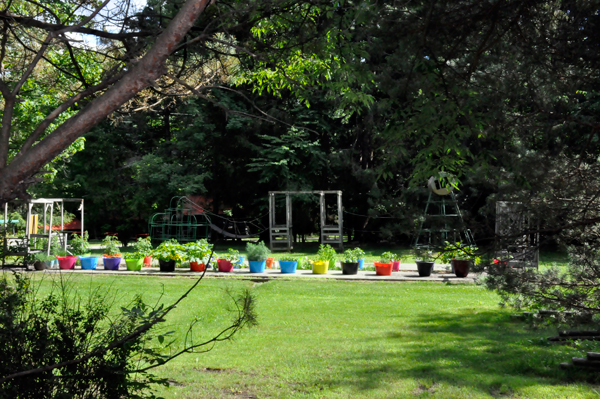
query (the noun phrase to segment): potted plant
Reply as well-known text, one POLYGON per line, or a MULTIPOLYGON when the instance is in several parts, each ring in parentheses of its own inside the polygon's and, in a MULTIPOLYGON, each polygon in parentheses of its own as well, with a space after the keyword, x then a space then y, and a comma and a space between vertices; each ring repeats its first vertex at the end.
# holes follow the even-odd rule
POLYGON ((56 250, 56 259, 58 260, 59 268, 65 270, 74 269, 76 262, 78 258, 77 256, 73 256, 63 249, 60 249, 56 250))
POLYGON ((53 255, 46 255, 48 254, 41 252, 43 253, 36 253, 34 256, 34 263, 33 263, 35 270, 44 270, 50 268, 51 268, 52 262, 57 258, 53 255))
POLYGON ((312 270, 313 274, 326 274, 330 265, 334 267, 337 255, 335 250, 331 246, 327 244, 325 245, 321 244, 317 253, 317 261, 312 262, 312 270))
POLYGON ((280 256, 278 260, 279 260, 280 269, 281 273, 295 273, 297 269, 298 263, 297 257, 290 254, 291 255, 284 255, 280 256))
POLYGON ((394 256, 394 254, 390 252, 381 253, 380 262, 374 262, 375 269, 377 275, 383 275, 388 276, 392 274, 392 269, 393 265, 392 263, 394 256))
POLYGON ((447 242, 443 252, 440 257, 441 261, 445 263, 450 263, 456 276, 463 278, 467 276, 470 270, 472 264, 476 265, 480 263, 481 259, 476 253, 478 248, 476 246, 464 245, 460 242, 450 244, 447 242))
POLYGON ((234 249, 229 248, 227 253, 223 255, 217 260, 218 266, 218 272, 231 272, 233 269, 233 263, 239 259, 239 251, 234 249))
POLYGON ((434 256, 432 251, 427 249, 418 249, 417 252, 417 256, 415 261, 418 269, 419 276, 426 277, 430 276, 433 269, 436 257, 434 256))
POLYGON ((144 267, 151 267, 152 255, 153 246, 152 248, 151 238, 149 237, 141 238, 143 237, 138 237, 137 241, 134 244, 134 252, 138 254, 143 257, 143 263, 144 267))
POLYGON ((183 260, 184 258, 184 247, 180 244, 174 239, 171 239, 162 242, 157 248, 152 251, 152 256, 158 260, 161 273, 162 272, 173 272, 175 269, 175 264, 183 260))
POLYGON ((206 263, 208 263, 208 259, 212 251, 213 245, 208 243, 207 239, 200 239, 200 240, 183 245, 187 255, 187 259, 190 261, 190 270, 198 272, 204 272, 206 263))
POLYGON ((246 251, 250 270, 251 273, 262 273, 265 271, 266 261, 270 253, 270 251, 266 246, 264 242, 261 241, 256 244, 247 243, 246 247, 246 251))
POLYGON ((88 241, 89 235, 86 230, 83 235, 74 234, 71 240, 70 244, 73 255, 78 255, 80 264, 82 269, 96 269, 97 264, 99 256, 91 256, 90 251, 90 245, 88 241))
POLYGON ((125 253, 123 257, 125 261, 127 270, 132 271, 140 271, 144 263, 144 255, 137 252, 132 252, 128 253, 125 253))
POLYGON ((392 271, 395 272, 399 272, 400 268, 401 258, 398 254, 390 253, 389 254, 391 255, 389 255, 392 261, 392 271))
POLYGON ((341 263, 342 271, 343 275, 356 275, 358 271, 359 267, 359 257, 361 252, 360 247, 355 249, 348 249, 344 251, 343 255, 343 259, 341 263), (359 251, 355 250, 358 249, 359 251))
POLYGON ((354 253, 357 259, 357 261, 359 265, 359 270, 362 270, 363 268, 365 258, 366 254, 365 253, 361 248, 357 247, 358 248, 354 248, 354 253))
POLYGON ((105 270, 118 270, 120 265, 121 259, 120 247, 122 244, 116 236, 107 235, 103 240, 102 244, 103 250, 103 262, 105 270))

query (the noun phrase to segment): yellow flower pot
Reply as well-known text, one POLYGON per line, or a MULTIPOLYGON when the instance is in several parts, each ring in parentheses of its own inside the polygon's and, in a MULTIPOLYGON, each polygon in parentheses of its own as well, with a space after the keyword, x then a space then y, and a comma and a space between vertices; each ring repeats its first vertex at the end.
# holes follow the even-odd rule
POLYGON ((329 263, 329 261, 315 261, 313 262, 312 263, 312 270, 313 274, 327 274, 329 263))

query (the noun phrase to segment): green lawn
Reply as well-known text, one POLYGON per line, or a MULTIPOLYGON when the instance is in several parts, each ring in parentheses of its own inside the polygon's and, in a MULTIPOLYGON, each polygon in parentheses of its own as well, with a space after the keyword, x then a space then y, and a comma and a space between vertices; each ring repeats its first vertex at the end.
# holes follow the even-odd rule
MULTIPOLYGON (((251 287, 256 297, 259 326, 241 333, 234 341, 220 344, 207 354, 187 354, 157 370, 157 374, 171 379, 172 387, 159 390, 159 394, 167 398, 401 398, 407 397, 464 398, 516 397, 521 398, 600 398, 600 389, 584 382, 583 376, 567 374, 558 368, 558 364, 591 349, 547 345, 545 338, 556 333, 556 329, 530 330, 523 323, 511 321, 510 310, 498 308, 498 296, 476 285, 448 285, 429 283, 402 283, 295 280, 260 283, 236 278, 205 279, 185 303, 176 310, 163 330, 177 329, 180 339, 188 322, 196 315, 201 320, 194 339, 206 338, 227 324, 228 289, 236 290, 251 287)), ((118 293, 116 302, 125 303, 134 293, 142 293, 148 302, 156 301, 164 288, 163 302, 171 301, 194 281, 188 278, 105 276, 99 274, 72 276, 73 281, 85 290, 90 285, 103 284, 118 293)))

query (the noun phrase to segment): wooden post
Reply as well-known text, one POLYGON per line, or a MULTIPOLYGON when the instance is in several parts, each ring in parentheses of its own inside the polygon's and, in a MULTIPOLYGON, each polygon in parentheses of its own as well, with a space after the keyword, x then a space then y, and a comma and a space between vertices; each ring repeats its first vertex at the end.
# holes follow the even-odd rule
POLYGON ((84 233, 84 199, 81 199, 81 208, 80 206, 81 214, 81 237, 83 237, 84 233))
POLYGON ((340 232, 339 238, 340 242, 339 240, 340 249, 343 250, 343 221, 342 200, 342 192, 338 190, 338 220, 339 234, 340 232))
POLYGON ((289 252, 293 248, 292 239, 292 212, 291 197, 289 192, 286 192, 286 219, 287 241, 287 249, 289 252))
POLYGON ((270 248, 272 252, 273 250, 273 228, 275 215, 274 214, 274 195, 273 193, 269 193, 269 226, 270 248))

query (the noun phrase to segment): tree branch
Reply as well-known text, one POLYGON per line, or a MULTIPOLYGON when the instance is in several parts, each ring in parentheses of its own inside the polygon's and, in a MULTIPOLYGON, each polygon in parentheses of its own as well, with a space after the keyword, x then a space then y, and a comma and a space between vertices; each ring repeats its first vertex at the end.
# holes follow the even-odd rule
POLYGON ((102 82, 85 90, 70 98, 54 110, 44 119, 28 137, 20 149, 19 154, 21 154, 28 150, 39 138, 53 121, 64 112, 70 108, 73 104, 82 99, 97 92, 106 88, 118 81, 126 73, 122 71, 116 74, 114 70, 108 73, 109 78, 102 82))
POLYGON ((131 32, 125 33, 113 33, 80 26, 75 29, 71 26, 62 24, 55 24, 43 22, 30 17, 22 17, 5 11, 0 13, 0 20, 11 22, 12 21, 25 26, 38 28, 50 32, 60 31, 82 33, 108 39, 122 41, 129 38, 153 36, 153 33, 148 31, 131 32))
POLYGON ((167 59, 175 50, 185 35, 208 6, 212 0, 187 0, 178 13, 165 30, 160 34, 152 47, 132 69, 118 82, 102 95, 91 102, 83 109, 74 116, 70 118, 37 144, 14 158, 10 164, 5 167, 0 177, 0 198, 6 199, 13 198, 19 185, 23 184, 24 180, 33 175, 47 163, 58 155, 73 142, 139 92, 150 85, 158 78, 165 73, 165 64, 167 59))

